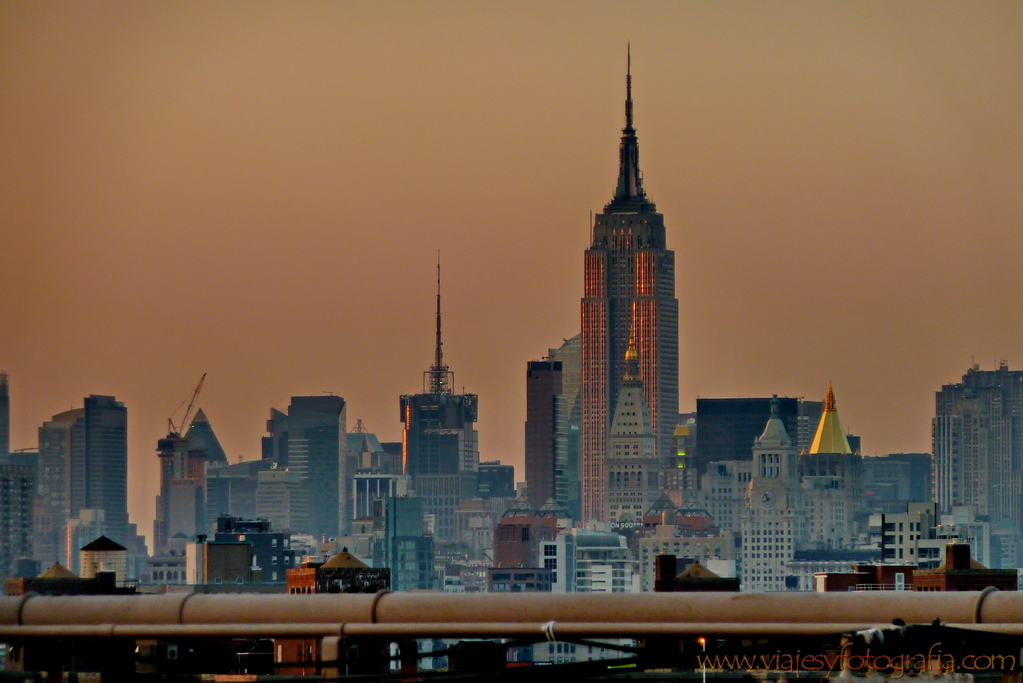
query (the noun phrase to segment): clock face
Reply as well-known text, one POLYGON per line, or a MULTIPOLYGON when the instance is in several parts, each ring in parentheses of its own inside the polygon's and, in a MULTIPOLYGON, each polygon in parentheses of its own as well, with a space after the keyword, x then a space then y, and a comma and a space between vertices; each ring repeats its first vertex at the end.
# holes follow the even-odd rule
POLYGON ((761 497, 762 504, 766 507, 770 507, 773 503, 774 497, 771 492, 764 492, 761 497))

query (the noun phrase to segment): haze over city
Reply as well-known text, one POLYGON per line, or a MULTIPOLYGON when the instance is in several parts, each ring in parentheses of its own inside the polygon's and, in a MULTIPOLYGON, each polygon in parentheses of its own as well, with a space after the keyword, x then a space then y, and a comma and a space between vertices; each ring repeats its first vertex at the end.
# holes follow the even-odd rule
POLYGON ((203 373, 209 373, 200 402, 232 460, 257 458, 268 412, 293 396, 330 391, 347 399, 349 428, 359 419, 385 440, 399 440, 398 395, 417 392, 432 358, 436 251, 444 263, 444 350, 458 387, 480 395, 480 457, 522 466, 525 363, 579 332, 582 266, 590 213, 600 211, 613 193, 623 116, 626 45, 631 42, 636 122, 646 189, 666 219, 668 245, 675 251, 680 340, 680 411, 693 411, 696 398, 782 394, 821 400, 831 380, 846 427, 863 438, 864 453, 928 452, 935 391, 973 364, 1019 368, 1023 202, 1023 6, 1015 2, 887 4, 654 3, 650 4, 172 4, 0 5, 0 205, 5 219, 0 234, 0 368, 11 374, 12 448, 33 447, 40 423, 93 393, 114 395, 128 405, 131 518, 148 534, 157 486, 156 440, 203 373))

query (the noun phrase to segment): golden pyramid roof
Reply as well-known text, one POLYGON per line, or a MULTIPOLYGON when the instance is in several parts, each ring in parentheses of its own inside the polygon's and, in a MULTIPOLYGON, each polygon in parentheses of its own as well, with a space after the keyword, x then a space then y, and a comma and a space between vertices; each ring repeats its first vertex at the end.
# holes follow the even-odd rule
POLYGON ((698 562, 695 562, 682 572, 675 578, 684 580, 689 579, 712 579, 721 578, 718 574, 705 567, 698 562))
POLYGON ((78 576, 66 568, 58 562, 54 564, 46 570, 40 574, 39 574, 37 578, 53 579, 78 578, 78 576))
POLYGON ((836 406, 835 397, 830 382, 825 400, 823 413, 813 441, 809 451, 810 454, 825 453, 852 453, 851 448, 843 430, 836 406))
POLYGON ((337 568, 342 569, 367 569, 370 567, 347 551, 347 548, 343 548, 341 552, 322 565, 322 568, 327 569, 337 568))

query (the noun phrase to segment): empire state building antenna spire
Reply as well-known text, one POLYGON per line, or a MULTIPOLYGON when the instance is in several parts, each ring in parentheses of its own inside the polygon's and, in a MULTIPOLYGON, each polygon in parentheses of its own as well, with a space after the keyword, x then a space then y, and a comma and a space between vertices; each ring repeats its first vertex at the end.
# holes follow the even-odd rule
POLYGON ((620 145, 620 168, 618 181, 614 197, 610 205, 635 204, 647 205, 652 203, 647 199, 642 184, 642 175, 639 168, 638 159, 638 141, 634 125, 632 91, 631 62, 631 44, 627 52, 627 95, 625 105, 626 120, 620 145))
POLYGON ((627 82, 626 115, 626 131, 634 131, 633 122, 633 109, 632 92, 631 69, 631 42, 627 47, 627 82))
POLYGON ((441 314, 441 272, 440 255, 438 251, 437 276, 437 283, 436 336, 436 343, 434 364, 424 375, 425 393, 438 394, 452 394, 453 374, 443 362, 441 314))

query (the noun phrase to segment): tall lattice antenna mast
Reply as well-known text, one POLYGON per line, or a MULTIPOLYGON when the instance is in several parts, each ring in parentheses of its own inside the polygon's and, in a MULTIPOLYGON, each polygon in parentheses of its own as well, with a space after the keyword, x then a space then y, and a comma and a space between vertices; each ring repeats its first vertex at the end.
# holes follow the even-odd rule
POLYGON ((435 360, 434 367, 439 368, 443 367, 442 332, 441 292, 441 270, 440 257, 438 252, 437 275, 437 288, 436 303, 437 307, 436 314, 436 341, 435 360))
POLYGON ((427 393, 440 394, 450 394, 453 390, 453 374, 443 362, 442 337, 441 296, 441 272, 440 255, 438 251, 437 276, 437 293, 436 298, 437 302, 436 317, 436 343, 434 364, 424 375, 424 389, 427 393))

